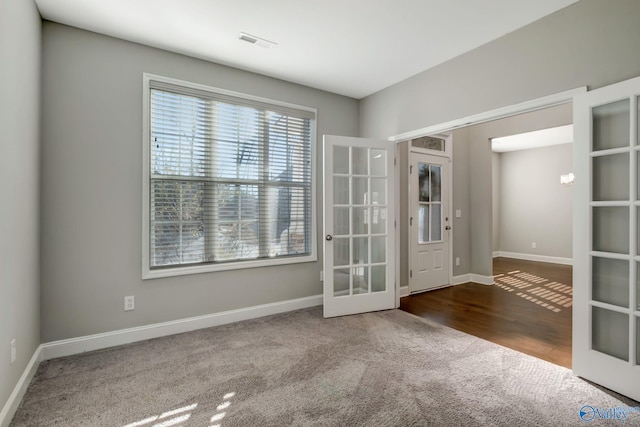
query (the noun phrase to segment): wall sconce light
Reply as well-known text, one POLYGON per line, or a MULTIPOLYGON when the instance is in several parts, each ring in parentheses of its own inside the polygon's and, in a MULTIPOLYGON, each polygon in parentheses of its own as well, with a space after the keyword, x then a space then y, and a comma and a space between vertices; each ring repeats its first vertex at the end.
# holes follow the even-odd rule
POLYGON ((574 181, 574 175, 573 173, 569 173, 567 174, 561 175, 560 179, 560 183, 563 185, 572 185, 574 181))

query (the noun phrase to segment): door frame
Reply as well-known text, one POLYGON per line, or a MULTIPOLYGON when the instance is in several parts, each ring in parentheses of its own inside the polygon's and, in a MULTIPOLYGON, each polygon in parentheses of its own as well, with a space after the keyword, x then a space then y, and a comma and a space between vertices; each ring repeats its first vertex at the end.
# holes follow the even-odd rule
MULTIPOLYGON (((447 195, 448 199, 446 215, 450 218, 449 225, 451 228, 449 232, 448 251, 447 255, 448 261, 448 273, 447 271, 448 284, 444 285, 438 288, 449 286, 453 284, 453 236, 455 231, 453 227, 453 211, 452 206, 453 202, 452 167, 452 145, 453 138, 451 133, 430 134, 429 136, 445 139, 445 151, 438 151, 413 147, 409 146, 407 152, 407 163, 410 167, 412 163, 412 154, 419 154, 439 157, 445 159, 448 163, 448 175, 446 184, 448 188, 447 195)), ((407 211, 408 242, 410 250, 409 257, 409 268, 411 268, 411 237, 411 227, 410 222, 412 205, 407 211)), ((412 180, 409 172, 408 188, 409 194, 409 204, 411 205, 412 180)), ((411 293, 409 288, 409 295, 411 293)))

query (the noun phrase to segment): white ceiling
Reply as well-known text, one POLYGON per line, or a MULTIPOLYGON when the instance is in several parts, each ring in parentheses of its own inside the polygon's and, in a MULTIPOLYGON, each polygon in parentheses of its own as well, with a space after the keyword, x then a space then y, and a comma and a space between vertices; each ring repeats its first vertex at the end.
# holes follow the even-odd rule
POLYGON ((43 18, 103 34, 243 69, 359 99, 491 41, 571 4, 578 0, 273 0, 35 0, 43 18), (275 47, 267 49, 238 40, 240 31, 277 43, 275 47))
POLYGON ((537 148, 547 146, 564 144, 569 143, 573 143, 573 125, 566 125, 557 127, 530 132, 495 138, 491 140, 492 151, 497 152, 505 152, 537 148))

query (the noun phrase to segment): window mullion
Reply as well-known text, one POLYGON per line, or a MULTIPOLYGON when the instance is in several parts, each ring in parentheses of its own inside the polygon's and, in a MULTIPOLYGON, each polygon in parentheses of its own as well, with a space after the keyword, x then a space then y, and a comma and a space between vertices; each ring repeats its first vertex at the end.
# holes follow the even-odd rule
POLYGON ((204 210, 204 225, 206 230, 205 237, 205 261, 210 262, 216 261, 216 244, 219 227, 218 202, 218 185, 215 181, 216 149, 215 145, 218 130, 214 118, 216 107, 216 103, 212 101, 207 103, 207 115, 209 123, 209 127, 208 142, 205 149, 206 151, 205 157, 209 161, 205 171, 205 175, 208 181, 205 183, 204 210))
POLYGON ((263 110, 260 115, 262 123, 261 131, 260 152, 261 161, 259 161, 260 169, 259 175, 261 182, 258 189, 259 194, 258 213, 257 211, 258 230, 259 238, 258 236, 259 253, 260 257, 268 257, 270 249, 270 226, 269 221, 271 214, 270 207, 266 212, 262 210, 268 205, 268 200, 270 189, 268 185, 269 177, 269 132, 270 132, 267 112, 263 110))

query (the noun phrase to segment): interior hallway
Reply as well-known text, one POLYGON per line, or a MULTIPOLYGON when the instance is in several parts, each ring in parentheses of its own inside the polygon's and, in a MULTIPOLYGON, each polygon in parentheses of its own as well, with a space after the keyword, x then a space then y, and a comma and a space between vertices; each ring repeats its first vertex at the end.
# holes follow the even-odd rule
POLYGON ((401 298, 400 309, 461 331, 571 369, 572 307, 572 266, 501 258, 494 258, 493 265, 495 284, 491 286, 468 283, 401 298))

